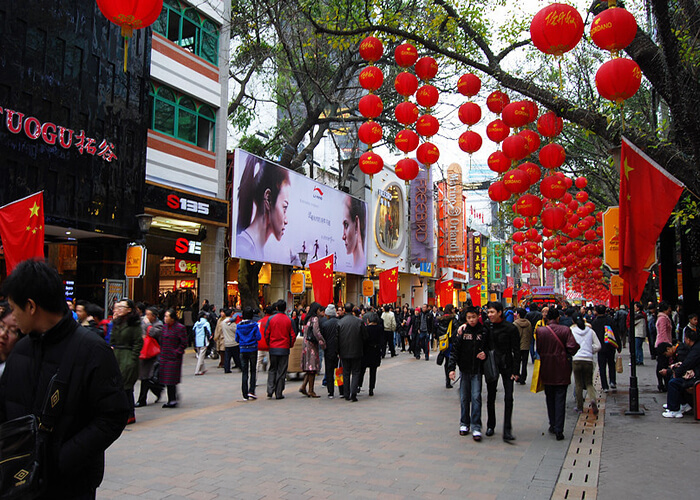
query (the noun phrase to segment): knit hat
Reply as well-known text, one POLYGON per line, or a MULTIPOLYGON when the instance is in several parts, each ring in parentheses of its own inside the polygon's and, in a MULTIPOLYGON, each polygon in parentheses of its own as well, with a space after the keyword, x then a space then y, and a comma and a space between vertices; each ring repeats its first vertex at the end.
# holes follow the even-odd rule
POLYGON ((325 315, 329 317, 337 317, 336 308, 333 304, 330 304, 326 307, 325 311, 325 315))

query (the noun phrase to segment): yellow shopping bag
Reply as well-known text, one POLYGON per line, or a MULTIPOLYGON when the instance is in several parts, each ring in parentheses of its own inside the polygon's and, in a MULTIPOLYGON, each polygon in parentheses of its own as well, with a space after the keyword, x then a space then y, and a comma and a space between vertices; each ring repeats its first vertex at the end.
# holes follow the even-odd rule
POLYGON ((536 393, 540 392, 544 390, 544 386, 541 380, 540 375, 540 359, 535 359, 534 364, 532 375, 531 384, 531 389, 530 389, 532 393, 536 393))

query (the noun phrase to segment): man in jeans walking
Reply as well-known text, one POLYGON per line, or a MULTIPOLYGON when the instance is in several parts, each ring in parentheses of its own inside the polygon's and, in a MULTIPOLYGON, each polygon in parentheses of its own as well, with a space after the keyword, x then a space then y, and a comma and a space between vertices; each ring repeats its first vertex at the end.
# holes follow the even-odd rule
POLYGON ((284 399, 283 393, 285 386, 285 380, 288 367, 290 350, 293 346, 297 337, 293 331, 291 319, 285 314, 286 306, 286 302, 280 299, 276 304, 276 313, 271 316, 266 327, 262 333, 266 340, 269 347, 270 363, 268 371, 267 392, 267 397, 272 398, 274 392, 276 399, 284 399))
POLYGON ((420 312, 416 317, 416 324, 419 333, 418 340, 414 353, 416 359, 420 359, 421 348, 424 350, 425 356, 425 360, 429 360, 429 344, 434 322, 434 317, 429 309, 427 304, 423 304, 420 312))

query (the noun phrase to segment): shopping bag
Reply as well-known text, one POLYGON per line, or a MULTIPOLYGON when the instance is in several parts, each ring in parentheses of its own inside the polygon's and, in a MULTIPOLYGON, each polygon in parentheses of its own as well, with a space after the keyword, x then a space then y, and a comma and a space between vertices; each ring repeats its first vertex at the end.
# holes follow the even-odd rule
POLYGON ((616 372, 619 373, 623 373, 623 367, 622 356, 621 356, 618 354, 616 361, 616 372))
POLYGON ((334 382, 336 387, 342 387, 343 385, 343 369, 344 368, 340 367, 335 369, 335 378, 334 382))
POLYGON ((143 338, 144 342, 139 358, 142 359, 150 359, 160 354, 160 346, 157 340, 149 335, 145 335, 143 338))
POLYGON ((618 349, 618 344, 613 331, 611 327, 605 324, 604 329, 604 343, 605 343, 616 349, 618 349))
POLYGON ((540 366, 541 364, 540 359, 535 359, 533 369, 531 381, 531 389, 530 389, 532 393, 536 393, 540 392, 544 390, 544 386, 540 377, 540 366))

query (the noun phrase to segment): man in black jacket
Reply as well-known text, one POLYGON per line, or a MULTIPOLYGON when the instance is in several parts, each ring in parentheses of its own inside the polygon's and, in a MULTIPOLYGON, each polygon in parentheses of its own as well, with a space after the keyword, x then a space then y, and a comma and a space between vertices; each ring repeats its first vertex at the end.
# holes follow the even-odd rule
POLYGON ((690 410, 690 405, 684 404, 681 408, 686 389, 694 386, 697 380, 700 380, 700 341, 700 333, 696 331, 687 332, 685 343, 690 348, 683 362, 677 363, 672 366, 673 372, 673 378, 669 381, 668 386, 666 411, 661 416, 668 418, 682 418, 684 411, 690 410))
POLYGON ((104 451, 119 437, 125 426, 129 415, 129 405, 124 392, 122 378, 113 352, 102 339, 77 324, 66 306, 62 281, 55 269, 40 261, 24 261, 18 265, 4 283, 3 292, 8 297, 20 330, 28 335, 18 342, 7 361, 6 367, 0 382, 0 423, 30 414, 41 415, 41 406, 45 399, 50 380, 57 371, 63 358, 73 351, 74 360, 63 401, 63 409, 48 437, 48 456, 46 461, 48 476, 46 498, 95 498, 95 493, 104 476, 104 451))
POLYGON ((357 396, 362 365, 362 360, 364 349, 364 343, 367 339, 368 335, 362 320, 353 314, 353 303, 346 303, 344 307, 345 313, 338 323, 338 341, 339 353, 342 361, 344 381, 344 395, 346 400, 358 401, 357 396))
MULTIPOLYGON (((518 329, 511 323, 504 320, 503 315, 503 305, 499 302, 493 301, 487 303, 487 311, 489 322, 487 326, 489 330, 491 347, 495 352, 498 370, 503 383, 505 408, 504 415, 503 441, 512 441, 516 438, 512 433, 513 394, 514 382, 519 380, 520 354, 520 340, 518 329)), ((493 436, 496 424, 495 403, 498 380, 491 382, 487 382, 487 436, 493 436)))
POLYGON ((616 360, 616 351, 621 353, 622 345, 619 337, 615 330, 612 318, 607 315, 607 308, 603 305, 598 305, 595 309, 595 317, 591 323, 591 327, 596 334, 602 348, 597 352, 601 386, 606 393, 611 389, 616 392, 616 370, 615 366, 616 360), (617 347, 609 343, 605 342, 605 336, 606 326, 616 340, 617 347))
POLYGON ((414 354, 416 359, 420 359, 421 348, 424 350, 425 356, 425 360, 429 360, 429 353, 430 337, 433 331, 434 317, 427 304, 423 304, 420 312, 416 317, 416 328, 418 332, 418 339, 417 344, 415 347, 414 354))
MULTIPOLYGON (((331 304, 325 308, 325 315, 320 320, 320 330, 326 344, 324 352, 325 375, 326 385, 328 392, 328 399, 334 399, 335 375, 335 370, 338 366, 338 321, 335 305, 331 304)), ((343 387, 339 386, 339 393, 342 397, 343 391, 343 387)))

